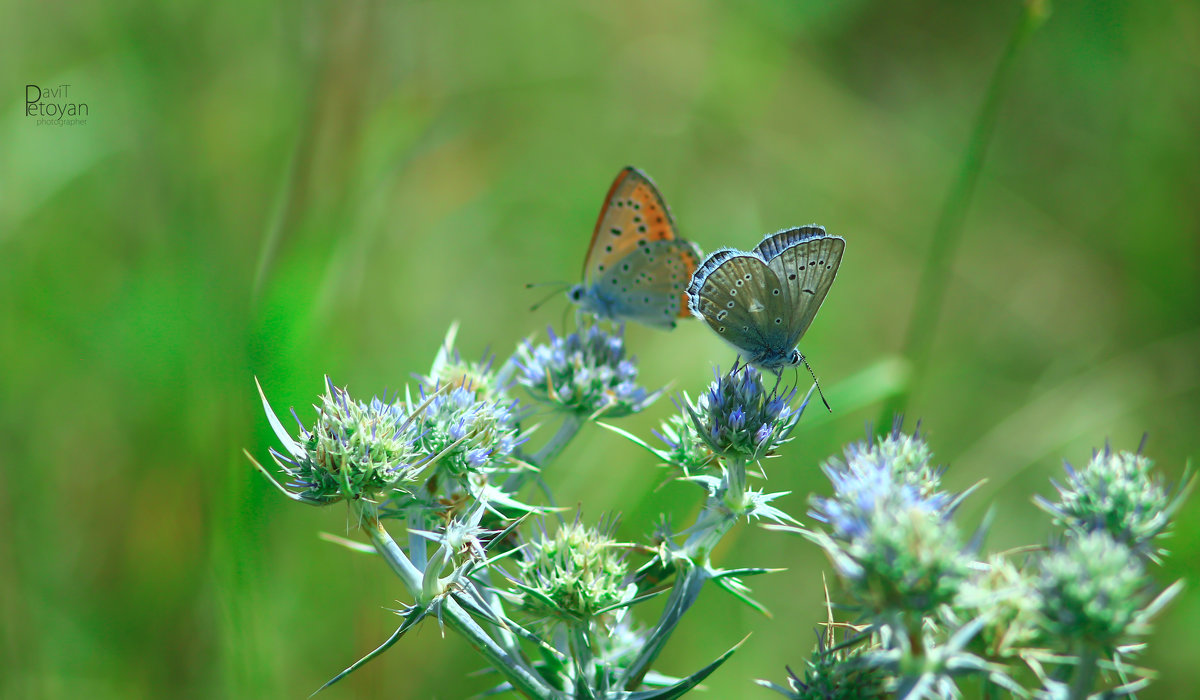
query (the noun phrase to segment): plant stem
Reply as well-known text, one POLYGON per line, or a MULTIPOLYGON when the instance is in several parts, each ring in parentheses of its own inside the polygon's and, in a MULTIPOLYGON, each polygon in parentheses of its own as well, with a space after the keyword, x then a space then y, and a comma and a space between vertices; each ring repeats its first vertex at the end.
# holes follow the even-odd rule
MULTIPOLYGON (((524 659, 516 657, 495 642, 451 596, 444 596, 442 600, 442 613, 439 617, 464 636, 512 685, 516 691, 529 698, 552 698, 554 693, 537 675, 530 671, 524 659)), ((420 601, 422 575, 412 564, 376 517, 364 516, 363 528, 369 535, 376 549, 421 605, 429 605, 428 601, 420 601)))
POLYGON ((1076 667, 1073 676, 1069 696, 1070 700, 1086 700, 1095 683, 1095 679, 1098 668, 1098 656, 1092 649, 1086 649, 1079 654, 1079 662, 1076 667))
POLYGON ((520 353, 514 352, 501 366, 497 371, 495 379, 497 386, 503 386, 508 385, 519 366, 517 357, 520 353))
POLYGON ((908 627, 907 632, 910 650, 912 655, 923 660, 926 655, 926 649, 923 637, 922 628, 922 620, 919 616, 918 619, 908 627))
POLYGON ((746 463, 740 459, 731 459, 726 461, 726 480, 725 499, 731 506, 744 503, 746 487, 746 463))
POLYGON ((683 550, 684 555, 691 559, 700 559, 707 562, 709 555, 718 543, 737 521, 743 510, 746 480, 745 463, 739 460, 727 460, 724 464, 724 478, 722 486, 717 493, 708 497, 702 510, 695 523, 689 529, 691 533, 684 545, 683 550))
POLYGON ((982 688, 981 690, 984 700, 998 700, 1001 696, 1001 690, 999 686, 986 678, 982 679, 982 688))
POLYGON ((928 368, 931 345, 944 302, 951 262, 963 235, 963 225, 997 121, 998 110, 1012 74, 1019 51, 1048 15, 1048 2, 1044 0, 1025 0, 1021 17, 991 78, 960 165, 958 175, 951 187, 938 217, 916 294, 902 352, 911 364, 911 372, 905 386, 887 401, 877 423, 877 430, 885 431, 891 426, 894 416, 903 413, 909 401, 912 387, 920 385, 928 368))
POLYGON ((564 416, 563 422, 556 433, 532 458, 536 466, 543 468, 555 459, 580 430, 585 421, 584 417, 576 413, 569 413, 564 416))
POLYGON ((362 528, 368 534, 376 550, 384 559, 401 580, 410 593, 416 596, 420 595, 422 584, 423 573, 417 569, 382 525, 377 516, 361 513, 362 528))
POLYGON ((587 622, 583 622, 572 625, 570 633, 569 647, 576 662, 580 677, 576 679, 577 686, 596 689, 595 666, 591 635, 589 633, 589 626, 587 622))
POLYGON ((664 647, 683 616, 695 602, 704 584, 710 577, 708 570, 696 566, 687 559, 682 559, 678 562, 676 579, 659 621, 647 639, 635 661, 624 670, 626 680, 623 685, 626 690, 632 691, 638 687, 664 647))
POLYGON ((422 511, 419 507, 413 506, 406 509, 405 519, 410 529, 408 545, 410 559, 414 567, 423 572, 425 571, 428 563, 428 557, 425 537, 410 531, 417 530, 425 530, 425 525, 422 511))
POLYGON ((723 462, 723 482, 716 492, 708 496, 701 512, 690 528, 688 538, 669 564, 674 564, 676 579, 661 618, 638 658, 630 668, 631 674, 624 687, 629 691, 636 688, 683 616, 695 602, 703 585, 711 577, 709 561, 710 554, 720 540, 732 527, 744 511, 746 479, 746 464, 743 460, 731 459, 723 462))
POLYGON ((443 609, 443 618, 453 628, 465 637, 471 645, 485 657, 494 668, 506 678, 517 692, 528 698, 549 700, 557 695, 555 691, 546 685, 542 679, 530 670, 527 663, 523 658, 514 656, 494 642, 459 603, 451 597, 446 597, 443 609))
MULTIPOLYGON (((557 431, 544 446, 533 455, 528 457, 528 461, 540 469, 544 469, 561 453, 586 422, 584 417, 575 413, 567 413, 557 431)), ((534 474, 526 470, 510 476, 504 485, 504 490, 510 493, 517 493, 534 474)))

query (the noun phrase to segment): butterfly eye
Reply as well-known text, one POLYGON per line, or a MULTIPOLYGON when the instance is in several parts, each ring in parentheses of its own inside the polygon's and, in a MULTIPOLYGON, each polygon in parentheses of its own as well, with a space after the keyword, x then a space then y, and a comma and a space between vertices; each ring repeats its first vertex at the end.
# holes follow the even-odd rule
POLYGON ((570 297, 572 301, 577 301, 581 300, 583 294, 583 290, 577 287, 570 290, 570 297))

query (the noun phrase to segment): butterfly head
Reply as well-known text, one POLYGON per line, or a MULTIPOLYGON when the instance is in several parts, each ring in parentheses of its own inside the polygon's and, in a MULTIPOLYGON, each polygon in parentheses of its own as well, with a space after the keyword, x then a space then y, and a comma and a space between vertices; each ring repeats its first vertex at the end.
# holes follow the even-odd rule
POLYGON ((567 293, 568 300, 582 310, 600 318, 613 319, 619 317, 613 307, 613 300, 594 287, 589 287, 585 284, 578 284, 568 288, 567 293))
POLYGON ((790 356, 787 361, 787 365, 791 367, 797 367, 803 363, 804 363, 804 356, 800 353, 798 349, 793 349, 790 356))

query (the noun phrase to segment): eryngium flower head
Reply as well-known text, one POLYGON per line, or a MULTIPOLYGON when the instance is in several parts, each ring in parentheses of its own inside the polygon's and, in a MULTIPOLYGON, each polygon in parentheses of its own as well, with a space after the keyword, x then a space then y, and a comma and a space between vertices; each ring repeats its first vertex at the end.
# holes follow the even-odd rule
MULTIPOLYGON (((436 392, 417 425, 417 447, 429 458, 437 457, 437 471, 459 479, 469 474, 486 473, 510 467, 510 459, 514 450, 524 439, 519 433, 516 413, 517 401, 479 399, 469 387, 436 387, 431 391, 436 392)), ((426 392, 423 387, 420 394, 425 398, 426 392)))
POLYGON ((607 527, 588 528, 578 521, 561 525, 553 536, 543 530, 539 537, 526 544, 520 564, 520 580, 518 585, 523 592, 522 605, 526 610, 538 616, 573 622, 587 621, 615 605, 630 600, 636 591, 636 585, 627 582, 627 568, 623 553, 624 547, 609 536, 607 527))
POLYGON ((1139 631, 1137 623, 1148 600, 1148 578, 1145 574, 1143 560, 1126 545, 1116 540, 1104 530, 1066 538, 1062 545, 1042 559, 1040 576, 1037 585, 1041 601, 1041 624, 1051 638, 1076 641, 1094 650, 1110 651, 1127 637, 1139 631))
POLYGON ((333 503, 344 498, 373 500, 392 491, 403 491, 411 486, 424 465, 419 462, 414 417, 405 405, 374 398, 369 403, 353 400, 345 388, 337 388, 327 376, 325 393, 316 407, 318 418, 310 431, 300 424, 298 441, 284 441, 289 453, 285 455, 273 449, 271 453, 292 479, 288 486, 300 489, 296 496, 302 501, 319 504, 333 503))
POLYGON ((1040 598, 1037 592, 1036 575, 1019 568, 1002 555, 994 555, 985 562, 980 562, 973 567, 969 579, 961 586, 954 608, 973 619, 982 617, 986 620, 981 630, 970 642, 972 648, 987 658, 997 659, 1017 656, 1026 648, 1035 646, 1041 634, 1039 621, 1040 598))
POLYGON ((860 657, 867 647, 862 644, 829 648, 824 639, 818 633, 818 647, 806 662, 803 675, 798 675, 789 667, 788 689, 772 683, 759 682, 794 700, 865 700, 888 697, 889 675, 883 668, 863 663, 860 657))
POLYGON ((667 449, 655 451, 669 464, 680 468, 686 474, 702 470, 713 463, 714 452, 698 434, 694 422, 690 416, 685 413, 678 413, 669 417, 654 434, 667 445, 667 449))
POLYGON ((833 536, 843 539, 851 539, 867 532, 873 517, 881 511, 903 512, 917 511, 939 520, 948 520, 957 504, 950 494, 938 490, 942 469, 929 466, 932 454, 924 440, 916 432, 911 436, 903 434, 898 423, 889 434, 848 445, 843 452, 844 458, 832 457, 821 467, 833 485, 834 496, 830 498, 814 497, 812 516, 833 526, 833 536))
POLYGON ((512 382, 510 370, 503 378, 494 366, 494 356, 487 352, 479 361, 464 360, 454 345, 457 329, 457 322, 450 327, 445 339, 436 356, 429 375, 420 378, 424 386, 447 386, 451 388, 463 388, 475 394, 476 398, 483 400, 493 400, 506 399, 512 382))
POLYGON ((880 460, 887 463, 896 479, 902 483, 914 485, 924 497, 937 492, 945 468, 931 465, 932 452, 927 443, 920 433, 919 421, 912 435, 902 432, 903 418, 898 416, 894 421, 891 432, 878 438, 849 446, 851 450, 866 450, 872 453, 869 459, 880 460))
POLYGON ((594 325, 562 338, 549 329, 549 343, 534 346, 527 341, 518 348, 519 380, 537 400, 551 404, 560 410, 588 416, 600 413, 609 418, 623 417, 638 412, 655 400, 661 392, 650 394, 636 383, 637 371, 633 358, 626 359, 622 328, 611 334, 594 325))
POLYGON ((824 549, 862 606, 878 615, 903 611, 924 614, 953 599, 967 572, 968 558, 963 554, 957 529, 950 519, 958 501, 926 480, 938 472, 927 467, 929 452, 918 436, 901 440, 895 431, 882 439, 847 446, 844 459, 832 458, 821 467, 835 487, 833 497, 812 497, 810 516, 830 526, 828 532, 808 530, 805 534, 824 549))
POLYGON ((1037 496, 1034 502, 1053 516, 1055 523, 1077 534, 1103 530, 1116 539, 1153 558, 1155 553, 1149 550, 1152 541, 1166 533, 1173 515, 1190 489, 1190 479, 1172 495, 1162 479, 1151 473, 1153 462, 1139 453, 1115 452, 1107 446, 1103 451, 1095 452, 1089 464, 1082 470, 1074 470, 1070 464, 1064 464, 1067 477, 1066 485, 1054 484, 1060 495, 1056 503, 1037 496))
POLYGON ((796 393, 794 389, 786 393, 776 389, 766 390, 761 372, 750 365, 742 365, 723 375, 718 375, 706 392, 694 402, 684 396, 685 409, 693 423, 696 433, 716 455, 749 463, 772 454, 774 450, 787 441, 807 404, 807 396, 797 410, 792 408, 791 403, 796 393))

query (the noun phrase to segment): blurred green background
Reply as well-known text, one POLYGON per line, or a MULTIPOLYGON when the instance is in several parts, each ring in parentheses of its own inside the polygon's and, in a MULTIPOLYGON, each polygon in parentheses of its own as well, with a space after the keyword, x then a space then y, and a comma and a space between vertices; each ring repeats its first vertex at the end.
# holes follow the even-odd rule
MULTIPOLYGON (((302 697, 378 643, 394 628, 399 586, 379 562, 318 541, 317 532, 347 533, 345 510, 302 508, 279 497, 240 452, 264 456, 271 439, 253 388, 256 375, 277 407, 295 406, 307 421, 326 372, 361 396, 399 388, 427 366, 452 319, 465 354, 500 353, 563 317, 558 301, 533 314, 524 282, 576 279, 601 199, 620 166, 635 164, 656 178, 684 234, 706 249, 753 246, 767 231, 817 221, 849 241, 839 280, 803 344, 837 412, 808 414, 784 456, 767 464, 771 489, 794 492, 781 505, 802 516, 808 493, 829 488, 816 466, 879 417, 881 399, 902 377, 898 357, 934 228, 997 62, 1022 11, 1019 2, 436 2, 248 3, 218 2, 3 3, 0 15, 0 539, 0 693, 5 697, 302 697), (71 100, 90 105, 86 125, 41 127, 23 113, 23 87, 71 84, 71 100)), ((961 515, 968 528, 993 507, 992 549, 1045 540, 1050 524, 1030 503, 1067 460, 1080 465, 1105 441, 1133 450, 1148 431, 1147 452, 1173 480, 1196 453, 1200 403, 1200 5, 1194 2, 1062 1, 1017 57, 986 162, 947 279, 946 306, 931 336, 930 370, 909 401, 956 490, 988 478, 961 515)), ((779 679, 811 651, 826 560, 802 540, 748 526, 729 536, 721 564, 789 567, 754 586, 776 617, 766 620, 718 591, 707 591, 660 662, 662 672, 687 674, 752 632, 745 646, 709 681, 710 697, 773 697, 750 679, 779 679)), ((681 522, 697 506, 695 487, 667 484, 651 459, 616 436, 593 428, 578 438, 548 476, 565 504, 579 503, 588 519, 619 510, 622 538, 641 539, 664 510, 681 522)), ((430 623, 325 697, 458 698, 490 687, 469 647, 430 623)), ((1160 582, 1189 577, 1191 588, 1163 614, 1143 662, 1161 673, 1144 698, 1194 697, 1200 690, 1199 501, 1183 511, 1160 582)), ((704 326, 689 322, 671 333, 629 329, 646 383, 696 392, 732 355, 704 326)), ((643 435, 672 409, 666 401, 621 425, 643 435)))

